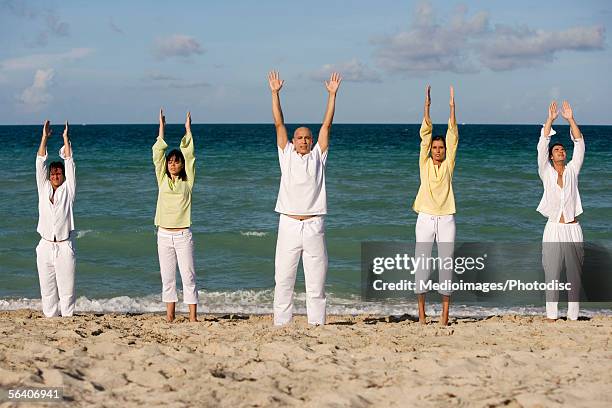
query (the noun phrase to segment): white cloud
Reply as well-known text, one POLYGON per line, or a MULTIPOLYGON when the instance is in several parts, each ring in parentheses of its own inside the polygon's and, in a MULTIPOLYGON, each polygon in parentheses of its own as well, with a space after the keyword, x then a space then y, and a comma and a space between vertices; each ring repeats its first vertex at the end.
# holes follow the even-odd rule
POLYGON ((25 89, 18 98, 19 103, 23 105, 29 111, 38 111, 47 105, 54 98, 48 93, 48 88, 55 74, 53 69, 40 69, 36 71, 32 85, 25 89))
POLYGON ((438 24, 430 3, 422 2, 417 8, 410 29, 391 36, 374 39, 373 43, 378 46, 376 55, 379 66, 388 71, 395 72, 440 71, 467 72, 475 70, 463 53, 473 37, 477 37, 486 31, 488 26, 488 14, 484 12, 478 13, 470 18, 466 18, 467 11, 466 7, 460 7, 454 12, 454 17, 449 24, 438 24))
POLYGON ((36 69, 42 66, 49 66, 68 62, 72 62, 86 57, 94 51, 89 48, 74 48, 69 51, 61 53, 45 53, 35 54, 27 56, 8 59, 0 62, 0 69, 5 71, 18 70, 27 70, 36 69))
POLYGON ((188 57, 195 54, 203 54, 205 51, 196 39, 190 36, 179 34, 175 34, 165 38, 159 38, 155 40, 154 53, 157 58, 161 59, 169 57, 188 57))
POLYGON ((446 71, 459 73, 476 72, 484 67, 494 70, 510 70, 553 60, 558 53, 564 51, 585 51, 600 50, 604 48, 605 30, 602 26, 582 27, 574 27, 559 31, 535 30, 526 26, 514 27, 503 25, 490 26, 488 12, 479 12, 467 17, 467 7, 459 6, 448 21, 438 22, 430 2, 422 2, 417 8, 412 22, 407 30, 388 36, 373 39, 372 43, 376 46, 375 55, 379 66, 388 72, 413 73, 435 71, 446 71))
POLYGON ((602 26, 588 27, 575 27, 557 32, 548 32, 541 30, 534 30, 524 26, 517 28, 502 25, 498 25, 485 42, 481 50, 480 60, 483 64, 493 70, 509 70, 538 63, 552 61, 558 52, 566 50, 582 51, 599 50, 603 49, 605 36, 605 30, 602 26))
POLYGON ((308 76, 312 79, 318 81, 328 80, 332 72, 339 72, 345 81, 360 82, 382 82, 379 73, 370 68, 365 64, 359 61, 355 58, 352 59, 343 63, 331 64, 327 64, 315 71, 311 72, 308 76))

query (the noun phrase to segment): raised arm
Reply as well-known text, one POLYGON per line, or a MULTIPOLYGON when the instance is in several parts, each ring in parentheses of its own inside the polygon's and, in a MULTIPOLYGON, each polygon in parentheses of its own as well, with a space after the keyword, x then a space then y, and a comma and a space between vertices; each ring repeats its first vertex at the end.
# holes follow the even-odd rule
POLYGON ((427 84, 426 88, 426 92, 424 108, 424 120, 427 124, 431 125, 430 111, 431 99, 430 94, 431 86, 427 84))
POLYGON ((573 111, 570 105, 567 101, 564 101, 562 105, 561 114, 563 118, 567 120, 570 127, 570 131, 572 139, 574 142, 574 147, 571 161, 576 168, 578 172, 580 171, 584 158, 585 149, 584 140, 579 128, 575 120, 573 115, 573 111))
POLYGON ((153 161, 155 168, 156 177, 159 185, 163 178, 166 173, 166 167, 165 150, 167 149, 167 145, 164 140, 165 118, 163 114, 163 109, 160 108, 159 115, 159 130, 157 139, 155 143, 152 148, 152 154, 153 161))
POLYGON ((452 170, 454 169, 457 149, 458 143, 458 131, 455 113, 454 89, 451 85, 450 90, 450 97, 449 102, 450 110, 448 127, 446 137, 446 160, 448 160, 448 164, 452 170))
POLYGON ((185 124, 185 128, 186 132, 185 136, 181 140, 180 148, 185 160, 184 166, 187 177, 187 182, 192 188, 195 180, 195 154, 194 147, 193 138, 191 130, 191 119, 190 112, 187 112, 185 124))
POLYGON ((165 117, 163 113, 163 108, 160 108, 159 115, 159 123, 158 138, 163 140, 165 135, 165 117))
POLYGON ((36 177, 37 187, 39 191, 42 189, 45 183, 48 179, 48 169, 46 161, 47 157, 47 143, 52 131, 51 130, 49 121, 45 120, 43 128, 42 136, 39 148, 37 152, 36 163, 36 177))
POLYGON ((50 127, 50 122, 49 120, 45 120, 43 128, 42 136, 37 155, 41 157, 45 157, 47 154, 47 144, 48 140, 51 135, 52 131, 50 127))
POLYGON ((279 78, 279 73, 275 71, 271 71, 268 75, 268 80, 272 95, 272 109, 277 138, 277 144, 281 149, 285 148, 288 142, 287 134, 280 102, 280 91, 285 81, 279 78))
POLYGON ((64 160, 65 174, 65 182, 73 198, 75 197, 76 189, 76 177, 75 166, 73 158, 73 154, 69 137, 69 129, 68 120, 65 123, 65 128, 63 134, 64 145, 60 151, 60 157, 64 160))
POLYGON ((65 124, 65 128, 63 134, 64 148, 63 150, 64 158, 72 158, 72 151, 70 142, 69 137, 68 121, 66 121, 65 124))
POLYGON ((543 132, 544 136, 548 137, 552 128, 552 125, 554 121, 558 116, 558 111, 557 102, 553 100, 549 106, 548 115, 546 122, 545 121, 543 132))
POLYGON ((454 96, 454 89, 451 85, 450 88, 450 94, 449 105, 450 107, 449 122, 451 126, 456 127, 455 105, 454 96))
POLYGON ((563 118, 567 120, 570 127, 571 132, 573 139, 577 140, 582 138, 582 135, 576 122, 573 115, 573 111, 570 105, 567 101, 564 101, 562 105, 561 114, 563 118))
POLYGON ((550 141, 550 137, 556 133, 552 128, 552 124, 558 115, 557 105, 556 101, 552 101, 548 109, 548 117, 542 129, 539 141, 537 146, 538 168, 538 172, 541 179, 544 178, 545 171, 549 165, 549 155, 548 148, 550 141))
POLYGON ((430 93, 431 87, 430 85, 426 85, 426 90, 424 110, 424 116, 420 130, 420 134, 421 142, 420 146, 419 165, 421 169, 427 160, 431 148, 432 130, 432 125, 430 116, 429 112, 431 101, 430 93))
POLYGON ((322 152, 324 152, 328 149, 329 143, 329 136, 334 116, 336 96, 338 90, 342 79, 339 73, 335 72, 331 74, 329 81, 325 81, 325 86, 328 92, 328 98, 326 110, 323 122, 319 132, 318 140, 317 142, 322 152))

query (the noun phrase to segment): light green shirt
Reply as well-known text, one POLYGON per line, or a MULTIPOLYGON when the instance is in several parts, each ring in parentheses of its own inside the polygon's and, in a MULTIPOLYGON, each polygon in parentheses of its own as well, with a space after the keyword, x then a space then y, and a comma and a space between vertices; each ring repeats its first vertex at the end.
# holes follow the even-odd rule
POLYGON ((166 161, 165 152, 168 146, 164 140, 158 137, 156 143, 152 146, 153 158, 159 190, 154 225, 165 228, 177 228, 190 227, 191 223, 191 213, 192 191, 195 178, 195 160, 193 139, 191 133, 186 133, 181 141, 180 149, 185 159, 184 168, 188 179, 184 181, 179 178, 173 181, 166 173, 166 161))

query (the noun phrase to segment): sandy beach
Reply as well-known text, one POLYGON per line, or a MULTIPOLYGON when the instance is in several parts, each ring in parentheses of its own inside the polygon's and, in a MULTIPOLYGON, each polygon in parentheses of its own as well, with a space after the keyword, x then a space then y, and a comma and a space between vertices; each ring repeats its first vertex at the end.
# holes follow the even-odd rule
MULTIPOLYGON (((190 323, 181 315, 174 324, 166 323, 162 315, 83 314, 70 318, 45 319, 38 310, 0 311, 0 385, 5 389, 13 387, 64 387, 64 405, 75 406, 255 407, 306 406, 320 407, 419 406, 531 407, 577 406, 606 407, 612 406, 612 353, 610 349, 612 334, 612 316, 597 316, 587 320, 547 322, 541 317, 519 316, 492 317, 478 320, 468 318, 452 319, 449 327, 441 327, 434 323, 423 326, 413 321, 411 317, 331 316, 327 326, 308 328, 304 316, 298 316, 291 325, 281 328, 271 327, 271 316, 200 316, 200 323, 190 323)), ((41 406, 45 404, 3 402, 0 406, 41 406)))

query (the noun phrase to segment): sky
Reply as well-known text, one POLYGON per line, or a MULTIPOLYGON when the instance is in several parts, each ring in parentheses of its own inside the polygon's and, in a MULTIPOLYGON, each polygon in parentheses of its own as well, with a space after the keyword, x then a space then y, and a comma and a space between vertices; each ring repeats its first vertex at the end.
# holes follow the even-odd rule
POLYGON ((579 124, 612 124, 610 27, 612 22, 612 1, 434 1, 357 0, 263 1, 58 1, 0 0, 0 124, 40 124, 46 117, 55 123, 156 123, 158 109, 163 105, 168 123, 182 122, 186 111, 191 110, 194 123, 271 123, 271 99, 266 77, 268 71, 275 68, 286 82, 280 94, 286 123, 316 123, 322 120, 327 96, 323 81, 335 70, 344 76, 337 100, 335 123, 420 123, 425 85, 432 84, 432 117, 435 123, 448 120, 448 86, 454 85, 459 123, 543 123, 551 99, 569 100, 579 124))

